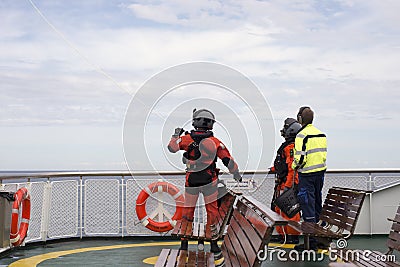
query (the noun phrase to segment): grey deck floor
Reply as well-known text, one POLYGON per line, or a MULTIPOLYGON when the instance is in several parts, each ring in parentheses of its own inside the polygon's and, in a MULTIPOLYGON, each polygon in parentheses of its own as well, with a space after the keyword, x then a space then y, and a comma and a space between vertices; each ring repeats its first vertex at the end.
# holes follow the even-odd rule
MULTIPOLYGON (((149 239, 132 238, 128 239, 98 239, 71 241, 60 242, 44 245, 22 247, 13 251, 8 255, 0 259, 0 267, 5 266, 19 267, 24 266, 40 266, 38 267, 50 266, 54 267, 63 266, 152 266, 156 259, 162 248, 179 248, 179 242, 173 240, 163 241, 149 239)), ((386 236, 355 236, 348 241, 348 248, 359 248, 375 250, 386 252, 386 236)), ((264 261, 262 266, 328 266, 330 257, 326 256, 323 261, 315 261, 283 262, 274 257, 272 261, 268 260, 264 261)), ((400 255, 396 255, 397 262, 400 260, 400 255)), ((190 247, 195 248, 195 243, 191 243, 190 247)), ((286 251, 291 251, 286 246, 286 251)), ((210 249, 207 244, 206 250, 210 249)), ((273 246, 279 244, 270 244, 273 246)))

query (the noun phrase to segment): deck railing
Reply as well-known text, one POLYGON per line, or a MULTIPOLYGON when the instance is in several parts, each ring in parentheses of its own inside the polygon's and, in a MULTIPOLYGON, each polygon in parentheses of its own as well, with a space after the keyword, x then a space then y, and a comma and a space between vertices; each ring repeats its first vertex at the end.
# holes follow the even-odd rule
MULTIPOLYGON (((61 238, 99 236, 122 236, 169 235, 169 233, 156 233, 149 230, 138 220, 135 210, 138 193, 151 183, 163 179, 173 184, 184 192, 184 172, 139 172, 119 171, 97 171, 95 172, 44 172, 4 174, 0 176, 0 190, 5 191, 15 192, 22 187, 27 187, 31 196, 31 217, 26 242, 44 241, 61 238)), ((368 190, 375 192, 397 187, 400 183, 400 169, 373 169, 369 170, 361 169, 357 170, 329 170, 326 174, 323 192, 323 198, 330 187, 337 186, 368 190)), ((272 198, 274 183, 274 175, 265 171, 248 171, 243 174, 244 182, 239 184, 234 181, 229 174, 222 174, 221 178, 228 186, 254 197, 265 204, 269 205, 272 198)), ((173 198, 163 193, 162 202, 166 216, 173 214, 175 209, 175 203, 173 198)), ((161 195, 155 198, 149 198, 146 205, 149 215, 156 216, 164 216, 153 212, 160 206, 161 195)), ((373 219, 373 213, 370 209, 369 213, 370 225, 373 219)), ((392 205, 398 205, 398 198, 392 200, 392 205)), ((369 209, 374 206, 370 197, 369 209)), ((372 235, 374 229, 370 226, 370 232, 372 235)), ((201 216, 201 210, 196 217, 201 216)))

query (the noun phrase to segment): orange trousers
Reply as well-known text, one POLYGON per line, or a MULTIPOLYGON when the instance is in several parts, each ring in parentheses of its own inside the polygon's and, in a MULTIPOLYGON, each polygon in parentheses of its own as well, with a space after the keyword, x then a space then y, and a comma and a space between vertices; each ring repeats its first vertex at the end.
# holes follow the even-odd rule
POLYGON ((182 212, 183 217, 190 221, 193 221, 195 208, 196 208, 196 204, 198 200, 199 194, 202 193, 204 197, 205 206, 207 214, 207 224, 211 225, 215 224, 215 221, 218 214, 218 207, 217 203, 218 193, 217 186, 215 180, 213 182, 204 186, 196 187, 185 187, 185 199, 183 213, 182 212))
MULTIPOLYGON (((283 236, 284 234, 291 235, 299 235, 300 233, 292 228, 288 226, 277 226, 276 229, 279 234, 283 236)), ((286 215, 277 207, 275 207, 275 212, 276 212, 282 216, 284 218, 288 220, 293 221, 299 222, 301 217, 300 218, 300 213, 297 213, 294 217, 290 218, 286 215)))

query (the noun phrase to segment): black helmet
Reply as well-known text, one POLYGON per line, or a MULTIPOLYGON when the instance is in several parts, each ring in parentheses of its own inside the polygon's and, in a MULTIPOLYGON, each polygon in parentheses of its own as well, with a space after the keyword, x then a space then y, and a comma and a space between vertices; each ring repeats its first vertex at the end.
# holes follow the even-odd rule
POLYGON ((193 112, 193 117, 192 124, 195 129, 202 128, 209 130, 213 129, 213 125, 215 121, 215 117, 213 113, 210 111, 206 109, 202 109, 198 110, 194 109, 193 112))
POLYGON ((285 139, 292 138, 296 137, 296 136, 298 132, 302 127, 300 123, 299 123, 293 118, 288 118, 284 120, 284 125, 281 131, 281 137, 282 135, 285 139))

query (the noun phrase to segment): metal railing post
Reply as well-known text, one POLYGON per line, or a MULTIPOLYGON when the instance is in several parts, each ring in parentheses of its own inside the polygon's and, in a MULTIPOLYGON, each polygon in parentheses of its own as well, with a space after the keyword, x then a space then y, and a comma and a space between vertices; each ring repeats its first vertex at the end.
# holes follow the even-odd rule
POLYGON ((80 239, 84 238, 83 237, 83 178, 84 177, 80 176, 80 226, 79 224, 80 232, 80 239))
MULTIPOLYGON (((41 210, 42 215, 41 226, 41 238, 44 243, 47 239, 49 228, 50 213, 51 197, 51 193, 52 185, 51 187, 50 176, 44 187, 43 201, 42 212, 41 210)), ((30 192, 30 187, 29 190, 30 192)))
POLYGON ((125 204, 126 202, 125 197, 126 197, 124 193, 125 182, 124 175, 122 175, 121 182, 121 227, 122 237, 124 237, 124 232, 126 227, 125 226, 125 204))

